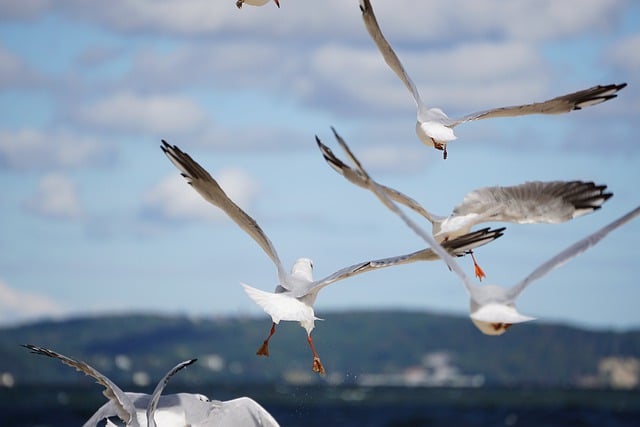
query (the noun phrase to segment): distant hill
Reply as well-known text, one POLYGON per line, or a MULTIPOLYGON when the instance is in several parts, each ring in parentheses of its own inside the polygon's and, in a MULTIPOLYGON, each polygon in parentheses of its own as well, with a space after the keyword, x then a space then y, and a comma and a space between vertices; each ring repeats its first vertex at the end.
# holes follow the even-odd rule
POLYGON ((324 379, 311 372, 311 356, 303 329, 291 322, 282 322, 271 342, 269 358, 255 356, 255 352, 268 333, 271 321, 266 317, 193 318, 153 315, 127 315, 92 317, 35 323, 0 330, 0 382, 31 383, 76 383, 88 381, 81 374, 53 360, 31 354, 19 344, 30 343, 49 348, 75 358, 84 360, 120 384, 155 382, 165 371, 181 360, 197 357, 200 362, 181 373, 175 380, 205 383, 318 383, 323 382, 374 385, 512 385, 590 387, 607 386, 637 388, 640 380, 640 331, 590 331, 567 326, 537 322, 515 326, 501 337, 484 336, 470 323, 469 318, 408 311, 325 312, 326 322, 318 322, 312 337, 328 374, 324 379))

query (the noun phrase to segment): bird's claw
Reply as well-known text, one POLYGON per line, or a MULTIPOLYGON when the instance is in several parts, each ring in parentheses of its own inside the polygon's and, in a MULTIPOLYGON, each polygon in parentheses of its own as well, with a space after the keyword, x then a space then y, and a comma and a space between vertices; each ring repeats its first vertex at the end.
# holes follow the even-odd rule
POLYGON ((442 151, 443 151, 443 159, 446 160, 448 155, 447 151, 446 144, 438 142, 434 139, 432 138, 433 145, 435 149, 442 151))
POLYGON ((269 357, 268 341, 264 341, 263 343, 256 353, 256 355, 269 357))
POLYGON ((475 273, 476 277, 481 281, 486 275, 482 269, 477 262, 474 255, 473 251, 470 250, 468 253, 470 254, 474 265, 475 273))
POLYGON ((326 375, 325 374, 325 370, 319 358, 320 357, 314 357, 312 370, 322 376, 326 375))

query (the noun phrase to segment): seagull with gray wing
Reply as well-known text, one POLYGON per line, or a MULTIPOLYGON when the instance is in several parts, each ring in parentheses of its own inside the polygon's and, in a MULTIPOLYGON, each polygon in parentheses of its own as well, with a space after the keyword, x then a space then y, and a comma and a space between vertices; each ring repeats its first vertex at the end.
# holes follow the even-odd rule
MULTIPOLYGON (((319 280, 313 280, 313 262, 307 258, 300 258, 295 261, 290 274, 285 270, 279 256, 270 240, 255 220, 233 202, 210 174, 186 153, 163 140, 161 148, 168 158, 180 171, 189 184, 207 201, 220 209, 254 240, 274 263, 277 271, 278 283, 273 292, 266 292, 242 283, 246 294, 272 318, 272 324, 269 334, 257 352, 258 355, 269 356, 269 341, 276 331, 276 326, 281 321, 297 321, 307 331, 307 341, 313 355, 312 370, 324 376, 325 371, 310 334, 314 328, 315 320, 319 320, 315 315, 313 306, 319 292, 328 285, 355 275, 382 268, 419 261, 430 261, 438 258, 430 248, 404 255, 375 260, 366 261, 343 268, 319 280)), ((460 256, 501 236, 504 228, 493 230, 486 228, 476 232, 465 234, 442 243, 454 256, 460 256)))
POLYGON ((513 324, 534 320, 534 318, 519 313, 515 305, 516 300, 530 284, 594 246, 610 233, 633 219, 640 214, 640 205, 595 232, 576 242, 552 257, 535 269, 526 277, 510 287, 505 287, 493 284, 485 285, 478 285, 468 278, 457 262, 431 234, 427 232, 406 215, 387 191, 373 180, 360 163, 356 164, 358 173, 363 177, 369 190, 373 192, 384 205, 397 215, 420 237, 432 248, 452 271, 458 275, 470 297, 470 317, 475 326, 483 333, 489 335, 501 335, 513 324))
MULTIPOLYGON (((385 193, 388 198, 411 209, 428 220, 432 226, 432 235, 440 244, 451 239, 469 233, 474 226, 488 222, 506 222, 522 224, 545 223, 561 223, 596 211, 614 194, 605 192, 607 186, 583 181, 534 181, 512 186, 496 186, 479 188, 467 194, 448 216, 437 215, 428 211, 415 200, 395 189, 376 183, 378 188, 385 193)), ((336 171, 352 183, 362 188, 369 189, 371 184, 370 178, 362 173, 361 164, 342 137, 332 128, 335 138, 347 154, 350 160, 357 168, 353 169, 340 159, 324 144, 316 137, 317 144, 326 162, 336 171)), ((480 279, 486 276, 472 255, 476 276, 480 279)))
POLYGON ((512 117, 535 114, 558 114, 570 112, 601 103, 616 97, 618 91, 626 87, 627 83, 599 85, 572 93, 556 97, 542 102, 513 106, 494 108, 469 114, 458 118, 451 118, 439 108, 429 108, 423 101, 414 83, 407 73, 393 49, 384 36, 379 26, 370 0, 359 0, 360 6, 365 27, 388 65, 400 79, 412 95, 417 107, 417 113, 416 132, 420 140, 427 145, 443 151, 443 157, 447 158, 447 143, 457 138, 454 134, 453 128, 463 123, 483 119, 498 117, 512 117))
POLYGON ((186 426, 201 427, 233 427, 237 426, 256 427, 279 427, 277 421, 258 403, 246 396, 226 401, 210 400, 206 395, 190 393, 161 395, 169 381, 177 372, 194 363, 198 359, 192 359, 181 362, 168 371, 158 383, 151 395, 143 393, 124 392, 108 378, 85 362, 68 357, 52 350, 29 344, 22 345, 33 353, 57 359, 94 379, 106 388, 102 393, 110 400, 96 411, 82 427, 96 427, 106 419, 106 426, 119 426, 111 418, 116 417, 127 427, 182 427, 186 426))

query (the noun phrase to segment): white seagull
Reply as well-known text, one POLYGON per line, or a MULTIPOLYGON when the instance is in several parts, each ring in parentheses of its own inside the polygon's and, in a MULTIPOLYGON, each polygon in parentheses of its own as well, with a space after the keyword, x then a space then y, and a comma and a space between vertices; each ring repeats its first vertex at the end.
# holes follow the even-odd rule
MULTIPOLYGON (((223 211, 258 243, 275 265, 277 270, 278 282, 274 292, 267 292, 242 284, 246 294, 272 318, 270 333, 257 352, 258 355, 269 356, 268 344, 276 329, 276 325, 282 320, 289 321, 297 321, 307 331, 307 340, 313 355, 313 371, 323 375, 325 371, 313 343, 311 336, 315 320, 320 320, 314 315, 313 305, 320 290, 331 283, 362 273, 376 269, 418 261, 428 261, 438 259, 432 249, 425 249, 409 254, 387 258, 362 262, 339 270, 332 274, 319 280, 314 280, 312 276, 313 263, 309 258, 300 258, 295 261, 290 274, 286 272, 272 243, 254 219, 247 214, 230 199, 211 175, 187 154, 163 140, 162 150, 195 190, 206 200, 223 211)), ((444 242, 445 247, 455 255, 460 256, 501 236, 504 228, 493 230, 487 228, 444 242)))
MULTIPOLYGON (((369 189, 391 210, 395 213, 417 234, 432 247, 438 255, 461 279, 470 297, 470 316, 472 321, 481 332, 488 335, 501 335, 513 324, 536 319, 519 313, 515 306, 516 300, 529 284, 572 259, 596 244, 612 231, 621 226, 640 214, 640 205, 636 208, 595 232, 580 240, 554 256, 535 269, 526 277, 511 287, 504 287, 497 285, 477 285, 467 277, 455 259, 449 255, 431 234, 426 232, 405 214, 375 181, 368 179, 369 189)), ((358 164, 358 170, 364 176, 369 178, 367 172, 358 164)))
POLYGON ((243 397, 227 401, 211 401, 205 396, 201 394, 181 393, 162 396, 163 391, 171 377, 180 370, 193 363, 196 359, 181 362, 171 369, 159 382, 151 395, 142 393, 124 392, 108 378, 84 362, 73 359, 51 350, 28 344, 25 347, 37 354, 55 358, 83 373, 94 378, 97 382, 105 387, 103 394, 110 400, 96 411, 82 427, 97 427, 101 421, 106 420, 106 426, 118 426, 109 418, 118 417, 128 427, 138 427, 143 426, 182 427, 186 426, 201 427, 223 426, 228 427, 243 426, 279 427, 277 421, 258 403, 247 397, 243 397))
POLYGON ((161 394, 170 378, 178 371, 195 362, 194 358, 180 363, 170 370, 159 382, 152 395, 146 395, 146 403, 143 412, 133 402, 139 393, 125 393, 108 378, 92 367, 84 362, 76 360, 53 351, 26 343, 24 347, 37 354, 55 358, 81 372, 92 377, 106 389, 102 392, 110 400, 110 410, 108 415, 103 411, 99 410, 84 426, 97 426, 98 422, 110 416, 116 416, 128 426, 135 427, 147 424, 147 418, 149 427, 156 427, 155 417, 154 417, 161 394), (143 421, 139 418, 142 412, 143 421))
POLYGON ((389 67, 393 70, 412 94, 417 106, 417 115, 416 132, 420 140, 427 145, 443 151, 443 157, 447 157, 446 144, 456 138, 453 131, 453 127, 466 122, 495 117, 511 117, 534 114, 559 114, 581 109, 585 107, 592 106, 616 97, 618 91, 626 87, 627 83, 617 84, 599 85, 587 89, 564 95, 545 101, 522 105, 496 108, 477 112, 458 118, 450 118, 439 108, 428 108, 424 103, 414 83, 408 75, 393 49, 385 38, 377 22, 373 9, 369 0, 360 0, 360 7, 365 26, 389 67))
MULTIPOLYGON (((266 4, 272 0, 236 0, 236 5, 238 9, 242 8, 243 5, 246 4, 254 6, 262 6, 266 4)), ((279 0, 273 0, 275 4, 276 4, 278 8, 280 7, 279 0)))
MULTIPOLYGON (((614 194, 605 192, 607 185, 597 185, 593 182, 575 181, 549 181, 545 182, 535 181, 513 186, 497 186, 480 188, 472 191, 465 196, 462 203, 458 204, 448 216, 437 215, 428 211, 413 199, 397 190, 376 183, 377 187, 392 200, 408 207, 428 220, 432 225, 432 234, 439 243, 469 233, 474 226, 487 222, 506 222, 522 224, 543 223, 561 223, 597 210, 614 194)), ((316 141, 324 158, 329 165, 349 181, 357 186, 369 189, 372 179, 356 169, 351 168, 342 161, 316 136, 316 141)), ((353 163, 361 168, 360 163, 341 136, 332 128, 335 137, 353 163)), ((476 276, 480 279, 486 276, 472 255, 476 276)))

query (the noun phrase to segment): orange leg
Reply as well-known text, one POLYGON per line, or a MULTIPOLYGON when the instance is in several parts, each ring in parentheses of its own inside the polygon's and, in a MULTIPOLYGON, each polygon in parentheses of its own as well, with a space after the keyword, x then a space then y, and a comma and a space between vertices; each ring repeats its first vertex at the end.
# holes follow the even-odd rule
POLYGON ((313 363, 312 370, 323 376, 325 375, 325 370, 321 362, 318 354, 315 348, 310 334, 309 333, 307 340, 312 351, 313 355, 313 363))
POLYGON ((274 334, 276 330, 276 324, 272 322, 270 333, 256 353, 258 355, 265 356, 269 356, 268 344, 270 339, 274 334))
POLYGON ((471 256, 474 264, 475 272, 476 277, 481 281, 486 275, 477 262, 474 256, 473 251, 468 251, 471 256))

